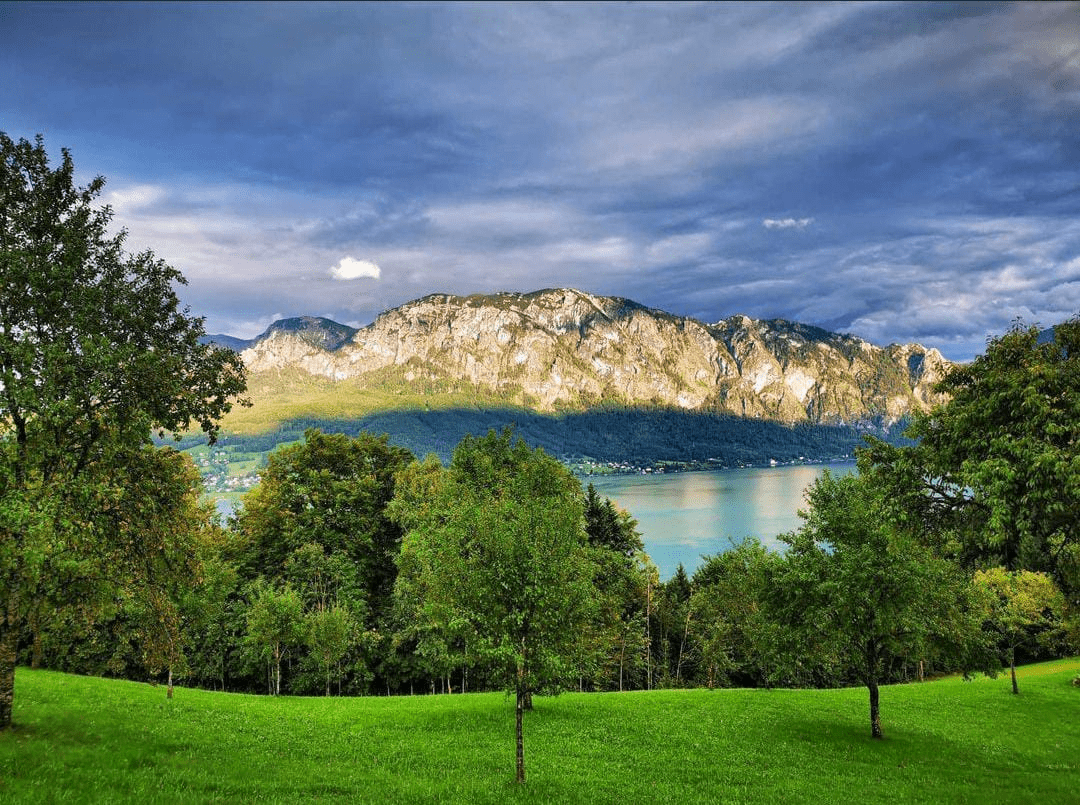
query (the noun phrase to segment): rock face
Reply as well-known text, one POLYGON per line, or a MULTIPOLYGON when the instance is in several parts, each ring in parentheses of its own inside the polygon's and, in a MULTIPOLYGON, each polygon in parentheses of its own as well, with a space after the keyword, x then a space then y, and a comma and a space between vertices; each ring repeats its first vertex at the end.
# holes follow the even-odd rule
POLYGON ((567 288, 530 293, 464 297, 432 295, 384 313, 372 324, 356 332, 322 319, 316 328, 278 323, 241 353, 252 373, 292 367, 335 380, 411 385, 436 383, 488 393, 540 410, 584 408, 601 403, 654 405, 739 414, 788 422, 847 423, 874 418, 889 423, 940 401, 931 388, 951 365, 937 350, 909 344, 880 348, 854 337, 781 320, 761 321, 738 315, 711 325, 647 308, 625 299, 595 296, 567 288))

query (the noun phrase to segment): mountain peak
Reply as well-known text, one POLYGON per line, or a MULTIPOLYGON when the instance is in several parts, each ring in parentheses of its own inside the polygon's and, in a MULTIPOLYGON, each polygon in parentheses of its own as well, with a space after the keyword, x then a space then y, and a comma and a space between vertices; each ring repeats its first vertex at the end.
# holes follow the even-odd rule
POLYGON ((352 339, 356 333, 356 329, 323 317, 299 316, 274 321, 256 341, 269 337, 272 333, 279 332, 289 333, 312 345, 328 351, 335 351, 352 339))
POLYGON ((331 352, 335 351, 348 342, 357 333, 356 329, 323 317, 299 316, 276 320, 270 324, 262 334, 251 339, 245 339, 223 334, 213 334, 204 336, 200 341, 217 345, 240 353, 255 346, 259 343, 272 337, 277 333, 289 334, 314 347, 331 352))

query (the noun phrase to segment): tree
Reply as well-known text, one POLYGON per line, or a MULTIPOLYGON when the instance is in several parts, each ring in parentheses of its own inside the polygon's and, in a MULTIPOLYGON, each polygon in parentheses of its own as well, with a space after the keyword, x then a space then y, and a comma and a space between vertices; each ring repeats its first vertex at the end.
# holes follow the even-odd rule
MULTIPOLYGON (((200 344, 204 323, 181 308, 173 287, 184 282, 182 274, 147 251, 132 256, 124 251, 126 232, 110 235, 111 209, 93 205, 105 182, 99 176, 82 189, 74 185, 72 156, 64 149, 60 167, 51 169, 42 138, 15 141, 0 132, 0 545, 0 729, 11 725, 17 640, 29 614, 46 596, 62 591, 51 581, 64 574, 90 582, 78 564, 102 554, 117 558, 117 545, 138 536, 120 527, 108 513, 123 499, 121 479, 131 461, 125 457, 146 447, 152 430, 178 432, 194 421, 213 438, 219 421, 245 387, 243 365, 235 353, 200 344)), ((124 573, 113 573, 108 582, 125 584, 124 573)))
POLYGON ((1061 636, 1061 616, 1064 603, 1062 595, 1050 577, 1045 574, 1022 570, 1011 572, 999 567, 975 572, 973 583, 982 595, 985 623, 1000 637, 1000 644, 1008 657, 1013 694, 1019 694, 1016 673, 1016 648, 1033 643, 1037 640, 1051 641, 1061 636))
POLYGON ((693 594, 693 587, 683 565, 679 563, 673 576, 662 584, 658 609, 660 658, 662 663, 662 683, 666 685, 674 684, 678 686, 682 684, 684 662, 689 656, 687 641, 692 613, 691 603, 693 594))
POLYGON ((317 659, 325 675, 325 695, 330 696, 332 676, 336 676, 340 684, 340 664, 356 641, 356 624, 349 610, 336 604, 329 608, 310 611, 306 617, 306 626, 305 641, 313 657, 317 659))
POLYGON ((859 474, 836 478, 826 471, 807 492, 809 507, 801 530, 782 537, 789 547, 783 562, 769 582, 768 600, 772 611, 783 624, 794 627, 803 639, 809 661, 816 646, 826 657, 838 656, 868 689, 872 738, 882 738, 878 689, 887 663, 917 661, 934 640, 956 639, 959 652, 965 637, 978 627, 964 625, 964 616, 970 609, 963 595, 969 588, 954 564, 942 559, 887 519, 881 494, 859 474))
POLYGON ((260 484, 247 494, 235 525, 245 543, 238 560, 247 577, 283 578, 291 561, 298 572, 302 565, 311 571, 309 580, 292 579, 299 587, 311 584, 331 585, 316 595, 336 595, 343 584, 349 586, 348 573, 354 573, 364 608, 372 619, 383 616, 389 607, 401 535, 400 527, 385 516, 385 508, 394 495, 395 475, 414 459, 408 450, 388 444, 387 437, 361 433, 355 438, 308 429, 303 443, 280 448, 270 455, 267 467, 260 474, 260 484))
POLYGON ((289 586, 278 590, 261 580, 253 585, 249 597, 249 607, 246 615, 248 632, 247 641, 256 656, 265 661, 269 670, 268 681, 268 692, 272 695, 281 695, 282 663, 291 650, 302 642, 304 635, 303 606, 299 595, 289 586))
POLYGON ((1080 602, 1080 318, 1055 327, 1053 340, 1040 339, 1038 329, 1017 324, 1005 334, 989 340, 985 353, 968 365, 956 366, 935 389, 950 399, 927 414, 916 414, 907 434, 918 443, 896 448, 875 440, 859 465, 887 491, 895 511, 972 569, 1001 566, 1010 571, 1022 569, 1051 573, 1075 606, 1080 602))
POLYGON ((779 555, 769 551, 757 538, 748 538, 730 550, 716 555, 703 557, 704 563, 695 573, 693 579, 695 612, 691 620, 692 636, 700 648, 709 686, 722 682, 746 685, 769 684, 778 663, 772 643, 773 628, 762 605, 767 581, 782 561, 779 555))
POLYGON ((567 470, 539 449, 533 450, 506 430, 500 435, 492 431, 484 438, 465 437, 455 450, 449 469, 437 474, 430 465, 403 484, 391 511, 406 530, 402 545, 399 581, 403 591, 423 591, 424 598, 414 606, 452 633, 464 627, 475 637, 475 653, 491 665, 500 683, 516 695, 517 782, 525 780, 523 722, 526 697, 531 691, 560 686, 573 674, 573 648, 579 624, 585 622, 590 600, 592 572, 584 529, 581 486, 567 470))
POLYGON ((609 498, 602 498, 590 483, 585 490, 585 532, 592 550, 592 561, 595 568, 593 618, 583 634, 579 675, 622 690, 629 686, 651 687, 652 677, 650 635, 649 629, 652 612, 652 597, 658 572, 646 553, 636 522, 629 513, 617 508, 609 498))
POLYGON ((210 505, 200 502, 203 487, 200 475, 189 457, 172 449, 148 446, 124 453, 123 473, 115 472, 117 487, 102 498, 109 503, 96 517, 95 527, 110 529, 114 545, 92 557, 52 556, 52 594, 41 598, 28 619, 33 649, 33 662, 83 673, 114 673, 130 677, 183 669, 186 664, 185 599, 202 578, 204 558, 218 531, 210 505))

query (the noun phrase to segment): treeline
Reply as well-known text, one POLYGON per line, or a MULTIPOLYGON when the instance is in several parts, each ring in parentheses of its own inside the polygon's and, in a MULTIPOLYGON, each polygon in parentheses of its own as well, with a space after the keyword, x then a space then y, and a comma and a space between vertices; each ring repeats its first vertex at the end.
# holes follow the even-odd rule
POLYGON ((851 477, 824 476, 810 489, 803 527, 783 537, 787 551, 772 554, 754 539, 661 583, 631 516, 581 483, 545 451, 506 431, 462 439, 445 465, 435 455, 422 460, 383 437, 306 432, 304 442, 277 449, 239 513, 223 528, 194 503, 170 508, 173 532, 188 536, 164 544, 178 563, 197 561, 195 576, 173 575, 174 609, 121 597, 87 615, 84 606, 34 613, 22 637, 23 660, 73 671, 140 677, 170 669, 191 683, 224 690, 305 694, 418 693, 508 688, 526 702, 532 693, 564 689, 613 690, 675 686, 867 685, 876 736, 878 686, 952 670, 987 669, 1076 650, 1080 631, 1080 558, 1075 355, 1080 347, 1080 322, 1060 326, 1056 343, 1039 344, 1036 331, 1017 328, 994 342, 974 364, 954 370, 940 385, 952 402, 916 419, 908 432, 919 441, 900 446, 870 438, 851 477), (163 630, 161 612, 171 612, 175 623, 163 630))
MULTIPOLYGON (((267 434, 227 436, 224 443, 242 452, 267 452, 282 443, 298 441, 309 428, 354 436, 366 432, 387 434, 391 443, 407 449, 419 457, 435 453, 444 463, 449 462, 453 449, 465 436, 512 427, 523 440, 565 462, 589 461, 644 466, 662 462, 690 462, 730 467, 742 464, 759 464, 769 461, 825 460, 852 455, 867 432, 894 443, 903 443, 904 423, 887 428, 880 424, 840 425, 786 424, 725 414, 648 407, 634 408, 612 406, 580 412, 549 414, 513 408, 460 408, 429 410, 390 410, 351 420, 302 419, 289 421, 267 434)), ((191 435, 179 443, 180 450, 205 442, 205 437, 191 435)))

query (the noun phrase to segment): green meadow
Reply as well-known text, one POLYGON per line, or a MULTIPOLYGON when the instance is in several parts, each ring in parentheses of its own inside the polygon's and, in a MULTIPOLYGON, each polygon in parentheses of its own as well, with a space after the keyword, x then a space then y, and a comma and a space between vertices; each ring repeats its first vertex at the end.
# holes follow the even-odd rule
POLYGON ((170 701, 161 686, 18 669, 13 729, 0 735, 0 801, 25 803, 478 802, 957 802, 1076 803, 1080 782, 1080 688, 1070 684, 1080 668, 1076 659, 1023 668, 1020 696, 1011 695, 1007 677, 946 680, 882 688, 883 742, 869 738, 866 690, 683 690, 539 697, 525 724, 526 784, 514 785, 514 701, 501 694, 352 698, 263 697, 178 688, 170 701))

